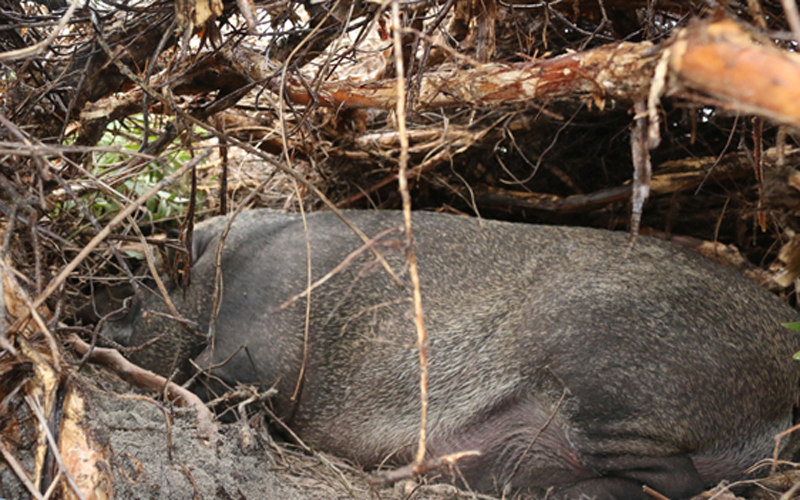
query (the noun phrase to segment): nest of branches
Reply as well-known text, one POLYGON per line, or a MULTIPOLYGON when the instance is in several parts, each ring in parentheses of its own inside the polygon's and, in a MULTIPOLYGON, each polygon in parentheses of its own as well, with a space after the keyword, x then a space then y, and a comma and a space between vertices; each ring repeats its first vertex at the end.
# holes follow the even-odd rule
MULTIPOLYGON (((800 262, 798 248, 800 89, 800 16, 794 1, 495 0, 385 1, 122 0, 40 0, 24 2, 0 0, 0 210, 3 300, 0 342, 0 447, 9 477, 18 477, 18 493, 34 497, 98 498, 113 495, 116 465, 102 451, 109 441, 87 422, 87 394, 80 381, 91 355, 99 312, 84 306, 101 283, 130 282, 166 271, 177 280, 188 264, 185 251, 195 220, 250 205, 297 209, 400 207, 399 180, 407 179, 413 206, 510 220, 598 226, 669 237, 736 267, 791 300, 800 262), (76 459, 64 450, 84 450, 76 459)), ((127 372, 125 376, 187 401, 163 380, 144 382, 127 372)))

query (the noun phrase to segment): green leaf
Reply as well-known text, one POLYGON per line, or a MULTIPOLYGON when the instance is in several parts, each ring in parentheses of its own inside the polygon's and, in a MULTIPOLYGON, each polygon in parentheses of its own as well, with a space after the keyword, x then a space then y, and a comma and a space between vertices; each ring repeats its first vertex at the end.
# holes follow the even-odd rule
POLYGON ((128 249, 123 252, 129 257, 134 258, 140 260, 144 260, 145 258, 144 254, 141 252, 134 250, 128 249))

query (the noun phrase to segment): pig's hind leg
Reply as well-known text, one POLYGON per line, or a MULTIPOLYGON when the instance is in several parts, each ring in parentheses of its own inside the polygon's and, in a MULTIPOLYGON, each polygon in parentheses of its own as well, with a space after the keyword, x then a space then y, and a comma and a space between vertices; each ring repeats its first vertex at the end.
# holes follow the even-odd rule
POLYGON ((644 492, 646 486, 672 500, 688 499, 702 492, 706 487, 691 459, 687 454, 662 457, 628 456, 606 457, 587 461, 594 462, 596 477, 584 479, 558 491, 548 498, 555 500, 573 500, 584 499, 607 500, 651 500, 655 497, 644 492))
POLYGON ((435 426, 432 433, 429 450, 436 454, 472 450, 480 452, 480 456, 465 458, 458 462, 458 474, 471 488, 499 493, 506 489, 551 492, 547 499, 572 500, 595 498, 599 500, 653 500, 643 489, 645 485, 673 500, 688 498, 702 491, 706 487, 688 454, 665 456, 614 455, 584 455, 576 448, 565 432, 571 425, 566 416, 543 410, 542 405, 523 398, 509 401, 495 407, 444 440, 436 439, 435 426))

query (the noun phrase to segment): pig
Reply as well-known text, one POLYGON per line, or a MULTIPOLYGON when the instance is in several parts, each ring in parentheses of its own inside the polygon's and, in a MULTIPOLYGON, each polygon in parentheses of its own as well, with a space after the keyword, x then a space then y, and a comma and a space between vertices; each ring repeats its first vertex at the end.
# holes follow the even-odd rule
MULTIPOLYGON (((557 499, 649 499, 645 485, 672 499, 688 498, 724 479, 734 479, 759 460, 773 455, 774 436, 792 424, 800 370, 792 355, 800 348, 799 335, 781 325, 799 318, 793 308, 734 271, 663 241, 640 236, 631 248, 629 234, 604 230, 500 222, 438 213, 413 213, 414 250, 418 261, 428 358, 428 457, 437 457, 467 450, 481 453, 458 461, 458 475, 471 489, 491 493, 515 491, 557 499)), ((232 223, 221 254, 221 289, 218 316, 210 329, 219 238, 230 219, 221 216, 196 226, 190 287, 171 291, 171 299, 185 321, 173 322, 163 299, 155 291, 133 305, 126 317, 105 324, 101 334, 122 344, 138 346, 158 336, 159 341, 129 355, 134 362, 166 374, 202 352, 208 367, 233 357, 211 373, 221 381, 277 388, 273 409, 304 442, 368 468, 384 463, 404 464, 413 460, 420 422, 419 363, 402 214, 390 211, 345 211, 345 216, 371 239, 369 247, 332 212, 308 214, 306 232, 301 216, 262 209, 243 212, 232 223), (308 295, 308 243, 313 288, 308 295), (394 277, 375 256, 383 255, 394 277)))

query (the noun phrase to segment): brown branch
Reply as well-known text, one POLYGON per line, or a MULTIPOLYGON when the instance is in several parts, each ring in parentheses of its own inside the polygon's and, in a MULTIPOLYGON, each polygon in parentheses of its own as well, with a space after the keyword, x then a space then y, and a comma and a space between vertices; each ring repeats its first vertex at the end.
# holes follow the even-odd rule
MULTIPOLYGON (((167 48, 173 45, 176 39, 172 31, 170 6, 160 7, 133 17, 133 23, 113 26, 106 34, 98 33, 97 37, 103 37, 110 46, 119 47, 115 56, 123 65, 142 68, 147 66, 148 59, 152 56, 154 51, 160 44, 163 37, 168 37, 162 48, 167 48)), ((102 51, 98 51, 94 43, 89 42, 80 47, 65 72, 69 76, 65 84, 78 86, 79 82, 83 83, 76 91, 73 111, 79 111, 88 102, 92 102, 120 91, 128 79, 114 64, 109 64, 109 57, 102 51)))
MULTIPOLYGON (((232 67, 227 57, 221 53, 214 53, 175 71, 164 71, 153 77, 145 89, 140 86, 121 94, 113 94, 86 105, 80 114, 81 131, 78 144, 91 145, 98 143, 108 124, 130 115, 142 112, 142 101, 151 90, 168 86, 173 95, 198 95, 220 90, 220 96, 227 96, 247 87, 250 83, 246 76, 232 67)), ((157 99, 149 105, 150 112, 168 115, 174 114, 169 104, 157 99)), ((126 73, 126 67, 116 61, 120 73, 126 73)))
MULTIPOLYGON (((339 203, 339 207, 347 207, 379 190, 388 185, 398 181, 401 174, 405 176, 405 181, 412 181, 423 173, 430 171, 447 161, 451 161, 456 156, 468 150, 477 142, 481 141, 497 128, 508 116, 504 115, 480 131, 460 130, 456 127, 444 131, 438 130, 439 137, 425 144, 421 144, 415 147, 410 147, 413 138, 420 139, 430 134, 431 130, 423 130, 407 131, 402 137, 399 133, 395 134, 399 146, 403 144, 402 140, 405 136, 406 146, 409 153, 426 153, 425 159, 415 166, 393 174, 355 195, 339 203), (439 150, 434 155, 430 153, 437 149, 439 150)), ((373 135, 374 138, 386 143, 392 140, 392 136, 384 134, 373 135)), ((369 143, 366 139, 360 143, 365 149, 369 143)), ((355 144, 359 144, 359 140, 357 139, 355 144)))
MULTIPOLYGON (((793 83, 800 80, 800 57, 769 44, 757 43, 731 19, 717 22, 696 22, 673 37, 671 41, 656 47, 649 42, 635 43, 622 42, 552 58, 512 64, 487 64, 470 67, 458 67, 428 72, 421 78, 416 108, 420 110, 457 105, 488 107, 509 103, 582 97, 590 97, 599 103, 608 100, 631 103, 648 97, 658 61, 666 53, 669 61, 667 95, 690 95, 696 91, 711 96, 728 109, 761 116, 800 128, 800 88, 793 83)), ((292 101, 299 104, 315 103, 336 108, 362 108, 391 109, 396 106, 397 97, 394 79, 362 83, 347 81, 324 82, 313 95, 297 79, 289 79, 286 92, 292 101)), ((256 81, 274 81, 268 62, 255 52, 241 49, 231 53, 231 63, 256 81)))
MULTIPOLYGON (((449 69, 424 73, 415 107, 419 110, 456 105, 469 105, 487 107, 505 103, 523 102, 534 99, 573 98, 577 96, 592 96, 595 100, 618 99, 628 102, 645 97, 659 54, 648 41, 638 44, 623 42, 553 58, 513 64, 484 64, 469 69, 453 66, 449 69)), ((290 99, 297 104, 309 104, 313 101, 325 106, 336 107, 393 109, 397 103, 396 85, 394 79, 362 83, 343 81, 323 83, 313 96, 296 80, 290 79, 286 90, 290 99)), ((246 70, 254 80, 261 81, 270 79, 270 70, 266 62, 257 53, 240 50, 233 55, 235 63, 246 70)))
MULTIPOLYGON (((530 210, 563 215, 591 212, 615 203, 630 199, 632 188, 631 183, 595 191, 591 193, 563 197, 551 194, 514 191, 491 186, 477 188, 474 192, 475 198, 482 207, 504 209, 513 208, 530 210)), ((666 162, 659 165, 650 182, 651 196, 662 196, 695 189, 711 181, 736 180, 752 177, 752 169, 745 153, 732 153, 720 158, 711 157, 695 158, 666 162)), ((765 159, 771 166, 776 162, 777 151, 771 150, 766 152, 765 159)))
POLYGON ((604 189, 592 193, 562 197, 550 194, 514 191, 493 187, 475 190, 474 195, 480 206, 487 208, 495 207, 501 209, 512 207, 519 209, 530 209, 548 213, 564 214, 581 213, 587 213, 617 202, 629 200, 633 189, 629 184, 621 186, 604 189))
POLYGON ((412 283, 412 291, 414 310, 414 321, 417 337, 416 344, 419 358, 420 412, 419 441, 415 457, 415 464, 423 464, 426 453, 428 402, 427 334, 424 324, 424 317, 418 269, 413 237, 411 213, 411 201, 408 185, 407 173, 409 156, 409 145, 406 124, 406 102, 404 70, 399 4, 393 1, 391 11, 396 74, 394 81, 394 89, 397 125, 397 130, 400 142, 400 148, 398 180, 398 187, 402 200, 402 210, 406 240, 406 257, 408 264, 409 276, 412 283))
MULTIPOLYGON (((203 439, 210 439, 217 435, 217 427, 213 420, 213 416, 206 406, 196 395, 176 384, 168 381, 163 377, 135 365, 122 356, 116 349, 94 347, 88 357, 91 362, 109 367, 123 379, 137 386, 151 389, 161 393, 165 393, 169 399, 181 406, 191 407, 197 412, 198 424, 198 436, 203 439)), ((79 355, 85 355, 90 352, 90 346, 78 337, 73 335, 70 339, 74 349, 79 355)))
POLYGON ((696 22, 678 34, 672 47, 670 64, 673 80, 669 95, 689 91, 698 91, 714 98, 726 109, 762 116, 795 127, 800 127, 800 88, 797 84, 800 79, 800 56, 779 49, 773 45, 757 43, 733 20, 726 20, 715 23, 696 22))
MULTIPOLYGON (((25 396, 25 400, 28 405, 39 421, 42 430, 50 451, 58 464, 60 473, 64 475, 71 489, 71 493, 75 494, 80 500, 86 500, 84 493, 77 485, 70 469, 65 464, 57 442, 51 430, 48 420, 44 415, 44 411, 37 399, 31 396, 25 396)), ((64 497, 70 497, 65 490, 64 497)))
POLYGON ((476 451, 465 451, 442 456, 434 459, 426 460, 420 463, 416 463, 395 469, 381 472, 374 475, 370 480, 371 486, 383 486, 395 483, 402 480, 415 478, 419 475, 437 471, 443 468, 455 466, 458 460, 468 457, 480 456, 480 452, 476 451))
POLYGON ((643 492, 649 495, 657 500, 669 500, 669 498, 663 495, 662 494, 646 485, 643 485, 643 492))

